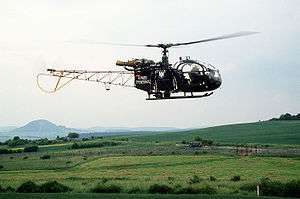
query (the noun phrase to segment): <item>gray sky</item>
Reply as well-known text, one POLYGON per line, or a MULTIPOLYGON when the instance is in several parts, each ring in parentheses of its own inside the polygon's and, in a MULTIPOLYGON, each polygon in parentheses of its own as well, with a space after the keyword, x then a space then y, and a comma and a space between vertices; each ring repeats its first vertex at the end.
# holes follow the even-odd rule
POLYGON ((59 124, 76 127, 105 126, 163 126, 188 127, 263 120, 287 112, 298 113, 300 103, 300 69, 299 65, 300 47, 300 1, 296 0, 234 0, 230 1, 212 0, 201 1, 185 0, 167 0, 163 1, 137 0, 126 1, 108 0, 99 1, 37 0, 33 1, 0 0, 0 126, 9 125, 22 125, 30 120, 44 118, 59 124), (186 42, 246 30, 262 32, 251 36, 207 43, 181 48, 171 49, 170 56, 172 63, 180 56, 191 56, 191 58, 207 61, 221 70, 223 85, 211 97, 200 99, 156 101, 145 101, 146 93, 136 89, 113 87, 109 93, 100 85, 88 82, 75 82, 59 92, 51 95, 43 93, 37 88, 35 75, 48 67, 102 70, 121 70, 114 64, 117 59, 126 60, 130 58, 149 58, 158 61, 161 55, 159 49, 146 49, 134 47, 121 47, 98 45, 74 44, 65 42, 83 40, 145 44, 163 42, 186 42))

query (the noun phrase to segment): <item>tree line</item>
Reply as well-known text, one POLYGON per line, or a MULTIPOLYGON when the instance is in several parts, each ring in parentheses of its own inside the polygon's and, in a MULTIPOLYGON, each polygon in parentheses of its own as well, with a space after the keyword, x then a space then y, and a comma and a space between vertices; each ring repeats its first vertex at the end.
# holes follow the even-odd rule
POLYGON ((279 118, 272 118, 271 121, 286 120, 300 120, 300 113, 296 115, 293 115, 289 113, 284 113, 286 114, 282 114, 279 118))

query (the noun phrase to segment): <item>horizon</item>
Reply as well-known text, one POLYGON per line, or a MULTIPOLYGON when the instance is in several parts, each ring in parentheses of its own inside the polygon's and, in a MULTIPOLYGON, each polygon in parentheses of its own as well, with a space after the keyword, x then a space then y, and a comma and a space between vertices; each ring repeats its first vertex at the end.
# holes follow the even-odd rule
MULTIPOLYGON (((43 118, 35 119, 27 122, 21 125, 0 125, 0 128, 10 127, 19 128, 24 126, 32 122, 34 122, 42 120, 49 122, 56 125, 56 126, 60 126, 68 128, 80 129, 84 129, 103 128, 165 128, 184 129, 197 129, 213 127, 227 125, 242 124, 259 122, 268 121, 274 118, 276 118, 282 115, 287 114, 296 115, 300 113, 283 113, 281 114, 268 119, 246 122, 227 123, 223 124, 207 125, 201 125, 192 127, 184 127, 184 128, 169 126, 103 126, 99 125, 93 126, 84 127, 72 126, 67 126, 63 124, 56 123, 50 120, 43 118)), ((1 130, 0 132, 1 134, 1 130)))

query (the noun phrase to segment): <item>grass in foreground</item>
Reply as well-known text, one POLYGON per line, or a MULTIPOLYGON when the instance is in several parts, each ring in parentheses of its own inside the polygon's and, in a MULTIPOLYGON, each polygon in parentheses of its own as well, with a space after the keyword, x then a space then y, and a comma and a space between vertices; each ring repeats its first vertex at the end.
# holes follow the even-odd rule
MULTIPOLYGON (((244 196, 222 195, 212 195, 214 196, 208 195, 184 195, 164 194, 166 195, 158 194, 100 194, 82 193, 78 193, 56 194, 20 194, 10 193, 6 193, 4 194, 0 194, 0 198, 3 199, 22 199, 26 198, 37 199, 63 199, 67 198, 78 199, 85 199, 87 198, 92 199, 96 198, 107 199, 113 199, 117 198, 128 199, 257 199, 257 197, 255 196, 244 196)), ((282 199, 284 198, 276 197, 260 197, 258 198, 265 199, 282 199)))
MULTIPOLYGON (((85 192, 99 183, 116 184, 120 185, 125 191, 137 186, 142 190, 147 190, 151 184, 159 183, 166 184, 173 186, 179 185, 186 186, 194 175, 198 175, 200 179, 199 183, 192 184, 196 187, 202 186, 207 184, 218 188, 218 193, 230 193, 238 190, 239 186, 245 183, 256 183, 260 178, 267 177, 273 180, 287 181, 293 179, 300 179, 300 158, 258 157, 242 157, 215 155, 191 155, 187 156, 177 155, 170 156, 131 156, 109 157, 96 157, 93 159, 89 159, 72 167, 61 168, 57 169, 47 169, 47 163, 55 164, 55 159, 45 160, 36 160, 44 162, 45 169, 36 169, 20 170, 0 171, 0 184, 5 187, 9 186, 16 187, 26 181, 31 180, 38 183, 42 183, 55 180, 68 186, 74 189, 74 192, 85 192), (229 180, 235 175, 241 175, 241 181, 235 182, 229 180), (216 177, 216 181, 209 181, 210 176, 216 177)), ((19 165, 24 160, 20 160, 19 165)))

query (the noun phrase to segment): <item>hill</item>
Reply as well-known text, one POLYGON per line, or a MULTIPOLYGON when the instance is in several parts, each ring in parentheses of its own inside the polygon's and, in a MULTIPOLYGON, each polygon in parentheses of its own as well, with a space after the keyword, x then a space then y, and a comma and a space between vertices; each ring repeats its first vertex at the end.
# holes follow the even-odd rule
POLYGON ((26 139, 47 138, 52 139, 58 136, 66 136, 70 132, 74 132, 81 133, 81 138, 85 138, 89 137, 121 135, 135 134, 151 134, 155 132, 172 131, 182 131, 183 129, 174 128, 170 127, 114 127, 104 127, 82 128, 68 128, 64 126, 59 126, 47 120, 43 119, 38 119, 40 120, 35 120, 30 122, 23 126, 18 128, 16 127, 4 127, 0 128, 0 141, 4 141, 15 136, 19 136, 26 139))
POLYGON ((135 140, 146 141, 172 141, 193 140, 197 136, 207 139, 211 139, 219 143, 241 143, 274 144, 285 144, 300 145, 300 120, 296 121, 270 121, 250 123, 238 124, 227 125, 212 127, 201 129, 192 130, 181 132, 175 132, 161 133, 153 135, 142 136, 138 136, 134 138, 135 140))
POLYGON ((50 121, 41 119, 42 120, 36 120, 32 121, 21 127, 15 129, 6 134, 9 134, 15 136, 20 136, 28 138, 32 138, 43 137, 53 138, 57 136, 57 135, 61 136, 65 136, 69 130, 68 128, 62 126, 58 126, 50 121))

